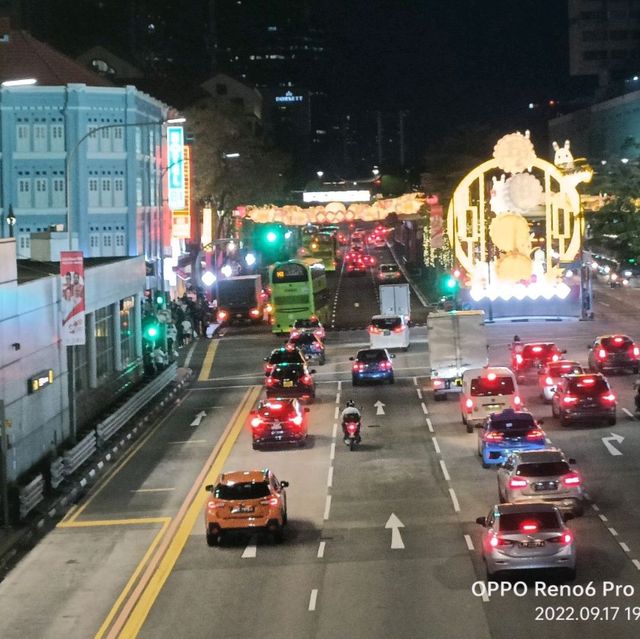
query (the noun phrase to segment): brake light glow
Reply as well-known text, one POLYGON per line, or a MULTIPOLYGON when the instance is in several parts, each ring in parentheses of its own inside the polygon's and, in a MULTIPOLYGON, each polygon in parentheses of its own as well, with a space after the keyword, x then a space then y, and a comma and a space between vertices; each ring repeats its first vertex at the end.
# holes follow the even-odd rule
POLYGON ((522 405, 522 401, 519 395, 514 395, 513 400, 513 404, 516 406, 520 406, 522 405))
POLYGON ((265 405, 268 408, 278 410, 282 409, 282 404, 278 402, 275 403, 269 402, 265 405))
POLYGON ((565 544, 569 544, 572 542, 573 538, 572 534, 569 532, 565 532, 562 536, 562 542, 565 544))
POLYGON ((358 425, 356 422, 348 422, 346 425, 347 431, 351 434, 355 433, 357 431, 358 425))
POLYGON ((526 533, 530 533, 537 532, 539 528, 537 522, 533 521, 523 521, 520 525, 521 532, 526 533))
POLYGON ((534 346, 533 348, 532 346, 532 352, 537 353, 539 353, 543 350, 542 347, 538 346, 534 346))
POLYGON ((515 478, 511 478, 509 482, 509 487, 512 488, 525 488, 528 486, 528 482, 526 480, 522 479, 515 478))
POLYGON ((500 546, 510 546, 514 543, 509 540, 500 538, 494 535, 489 538, 489 545, 494 548, 500 546))
POLYGON ((568 395, 563 397, 563 402, 566 404, 572 404, 577 402, 578 401, 578 397, 568 395))
POLYGON ((617 336, 615 337, 614 338, 614 342, 618 343, 622 343, 623 341, 623 337, 617 336))
POLYGON ((357 363, 357 362, 353 364, 352 370, 357 372, 361 372, 365 370, 365 365, 361 363, 357 363))
POLYGON ((467 398, 465 402, 465 407, 468 413, 471 413, 474 405, 473 401, 471 398, 467 398))
POLYGON ((320 329, 314 331, 314 335, 319 338, 321 338, 324 336, 324 332, 320 329))
POLYGON ((262 424, 262 419, 259 417, 254 417, 251 421, 251 425, 253 428, 257 428, 261 426, 262 424))
POLYGON ((274 386, 277 382, 277 380, 275 378, 271 377, 267 377, 266 380, 266 385, 269 386, 274 386))
POLYGON ((553 362, 557 362, 559 359, 559 355, 557 354, 553 354, 552 359, 553 362))
POLYGON ((583 378, 582 383, 585 385, 592 385, 595 383, 595 379, 593 378, 583 378))
POLYGON ((640 349, 638 346, 634 346, 632 350, 633 356, 636 357, 640 357, 640 349))
POLYGON ((224 321, 227 317, 227 313, 224 311, 219 311, 217 315, 217 318, 219 322, 220 322, 224 321))
POLYGON ((494 373, 490 373, 487 375, 487 379, 490 381, 495 381, 496 379, 496 374, 494 373))
POLYGON ((503 439, 503 434, 499 432, 488 432, 484 434, 484 440, 487 441, 493 442, 498 441, 502 441, 503 439))
POLYGON ((313 380, 312 381, 312 377, 310 375, 307 374, 303 376, 302 375, 301 382, 306 385, 311 385, 313 380))
POLYGON ((291 420, 293 424, 297 426, 301 426, 303 421, 303 419, 301 415, 295 415, 291 420))
POLYGON ((259 309, 255 308, 250 310, 250 315, 253 317, 259 317, 260 314, 259 309))
POLYGON ((294 330, 295 331, 292 331, 290 335, 290 339, 293 339, 299 337, 300 333, 299 332, 294 330))
POLYGON ((540 439, 544 438, 544 433, 542 430, 538 429, 532 429, 527 435, 527 440, 533 440, 540 439))
POLYGON ((607 355, 606 351, 604 348, 600 348, 597 353, 598 358, 601 359, 605 359, 607 355))
POLYGON ((612 403, 616 401, 616 396, 614 393, 610 392, 609 393, 602 395, 602 400, 609 403, 612 403))
POLYGON ((523 360, 522 355, 518 353, 515 356, 515 360, 517 364, 522 364, 523 360))
POLYGON ((581 480, 578 474, 574 472, 575 473, 570 473, 566 475, 562 478, 562 483, 567 486, 576 486, 581 484, 581 480))
POLYGON ((545 385, 550 386, 551 386, 554 384, 553 379, 549 376, 547 376, 545 380, 545 385))
POLYGON ((404 327, 402 326, 400 326, 393 329, 394 334, 395 333, 401 333, 404 331, 404 327))
POLYGON ((370 325, 368 328, 368 332, 371 334, 378 334, 382 333, 382 330, 377 327, 373 325, 370 325))

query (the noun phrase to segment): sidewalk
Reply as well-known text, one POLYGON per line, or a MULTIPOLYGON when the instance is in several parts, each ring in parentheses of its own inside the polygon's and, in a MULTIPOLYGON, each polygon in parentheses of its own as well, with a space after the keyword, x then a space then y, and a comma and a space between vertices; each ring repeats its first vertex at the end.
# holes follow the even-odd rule
MULTIPOLYGON (((100 450, 74 474, 66 478, 53 495, 46 497, 27 517, 24 521, 8 528, 0 527, 0 582, 22 555, 32 548, 39 539, 55 527, 57 523, 66 513, 90 488, 130 447, 148 428, 160 414, 166 412, 166 405, 175 402, 191 378, 193 373, 190 368, 178 368, 175 381, 171 383, 146 406, 143 410, 132 416, 131 422, 126 425, 109 440, 109 445, 100 450)), ((186 349, 180 349, 179 361, 184 362, 186 349)))

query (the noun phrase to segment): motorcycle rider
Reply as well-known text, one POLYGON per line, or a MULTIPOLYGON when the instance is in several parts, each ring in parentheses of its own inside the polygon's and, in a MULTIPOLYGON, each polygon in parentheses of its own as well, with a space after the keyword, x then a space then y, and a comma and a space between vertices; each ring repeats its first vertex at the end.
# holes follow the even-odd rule
MULTIPOLYGON (((357 421, 359 425, 361 420, 361 415, 360 411, 353 400, 348 400, 341 414, 341 423, 343 434, 345 439, 347 439, 347 435, 346 424, 347 421, 357 421)), ((357 436, 359 437, 359 431, 361 426, 358 426, 357 436)))

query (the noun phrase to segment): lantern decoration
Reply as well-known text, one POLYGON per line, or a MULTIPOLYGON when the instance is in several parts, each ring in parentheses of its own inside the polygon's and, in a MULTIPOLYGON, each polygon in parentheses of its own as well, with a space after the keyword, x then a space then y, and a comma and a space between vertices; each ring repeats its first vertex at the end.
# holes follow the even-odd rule
POLYGON ((504 136, 495 144, 493 155, 499 168, 508 173, 518 173, 527 169, 531 170, 532 165, 536 158, 535 150, 531 141, 529 131, 525 131, 525 136, 518 132, 504 136))
POLYGON ((542 185, 536 177, 530 173, 517 173, 509 178, 506 183, 509 197, 513 210, 524 213, 539 206, 542 200, 543 194, 543 189, 542 185))

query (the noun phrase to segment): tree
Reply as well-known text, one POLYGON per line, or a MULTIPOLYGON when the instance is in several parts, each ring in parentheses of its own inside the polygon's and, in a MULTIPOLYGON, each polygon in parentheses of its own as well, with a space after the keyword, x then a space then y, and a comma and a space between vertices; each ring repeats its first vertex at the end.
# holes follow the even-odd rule
POLYGON ((216 208, 227 210, 242 204, 267 204, 281 201, 285 198, 287 181, 290 168, 290 160, 288 156, 270 145, 252 130, 251 123, 236 109, 216 104, 213 99, 207 97, 185 110, 188 132, 193 134, 193 157, 195 180, 195 193, 197 201, 211 201, 216 208), (226 157, 230 154, 240 154, 236 157, 226 157))

